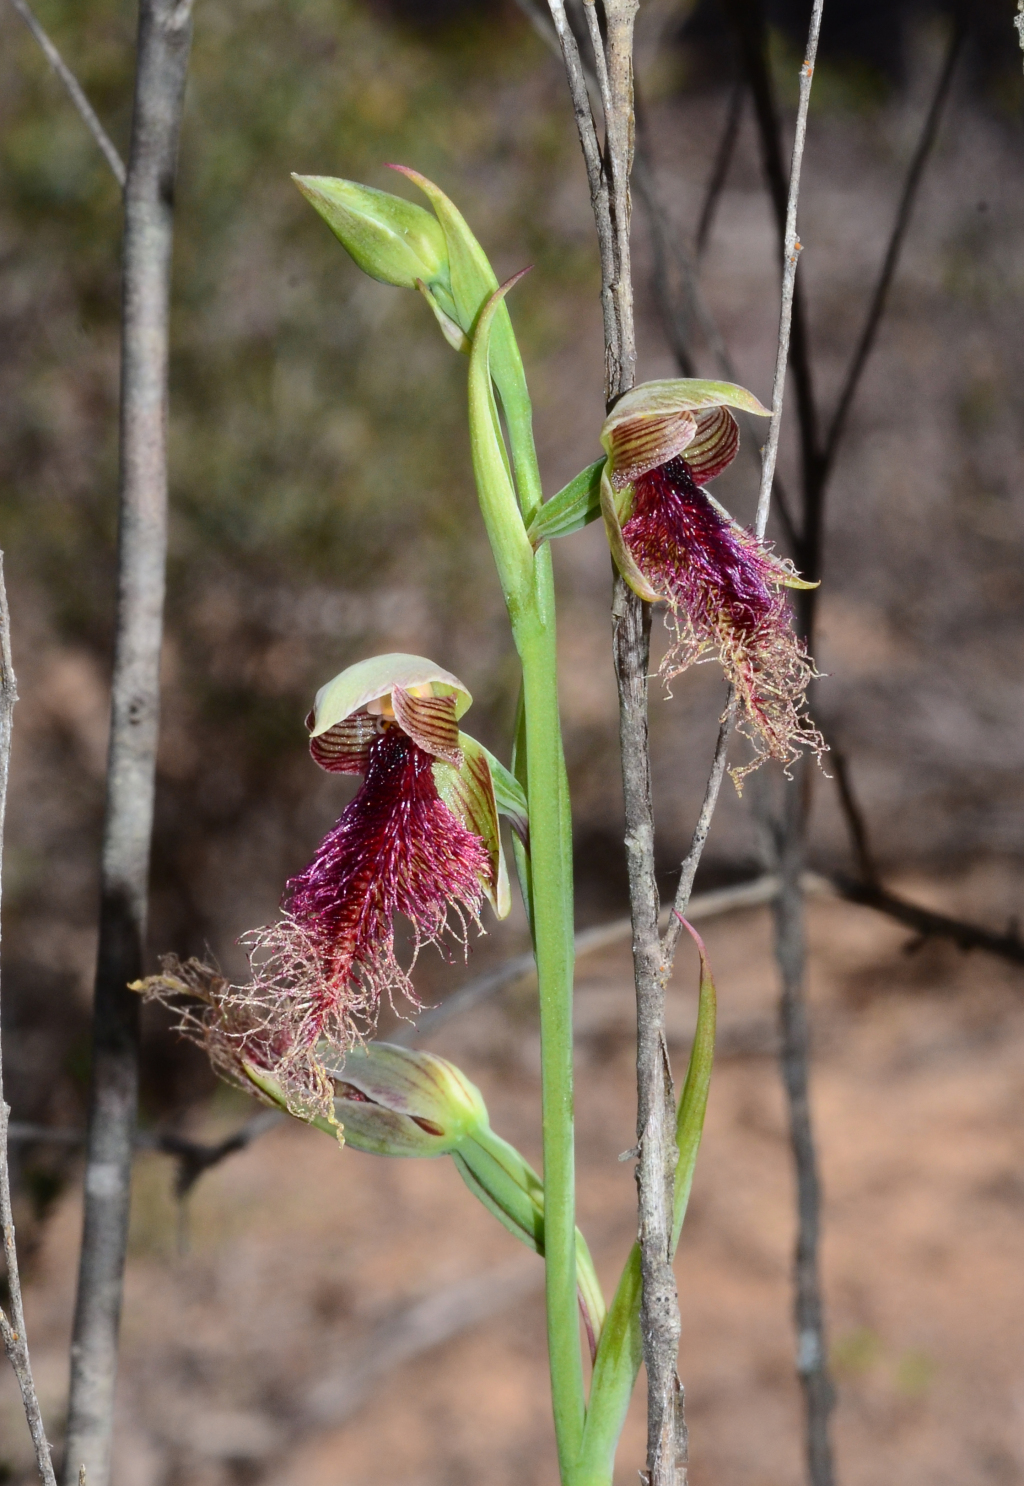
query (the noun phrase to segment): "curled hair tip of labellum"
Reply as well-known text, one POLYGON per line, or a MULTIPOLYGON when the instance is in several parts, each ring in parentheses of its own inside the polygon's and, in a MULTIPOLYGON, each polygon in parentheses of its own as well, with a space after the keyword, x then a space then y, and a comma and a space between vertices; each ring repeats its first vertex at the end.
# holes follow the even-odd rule
POLYGON ((755 745, 755 758, 729 771, 739 791, 746 776, 770 757, 788 765, 806 749, 820 756, 825 741, 805 716, 806 687, 819 674, 794 631, 785 592, 790 572, 754 534, 737 525, 698 483, 686 458, 679 456, 635 479, 631 513, 621 529, 633 560, 666 604, 671 641, 659 669, 666 684, 693 665, 717 658, 738 699, 739 730, 755 745))

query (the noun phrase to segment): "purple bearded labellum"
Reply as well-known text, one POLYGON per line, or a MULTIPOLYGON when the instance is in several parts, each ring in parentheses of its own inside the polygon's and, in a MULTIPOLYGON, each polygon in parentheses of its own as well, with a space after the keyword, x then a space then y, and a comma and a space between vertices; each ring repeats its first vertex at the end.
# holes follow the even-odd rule
POLYGON ((622 397, 604 423, 601 441, 609 457, 602 478, 601 505, 612 553, 625 580, 646 602, 665 602, 673 638, 659 670, 666 682, 705 659, 717 657, 737 695, 741 728, 757 749, 754 759, 731 773, 737 784, 768 757, 789 764, 805 747, 820 755, 824 741, 804 714, 806 687, 817 672, 793 630, 785 588, 813 588, 751 532, 739 526, 702 486, 726 469, 738 450, 739 430, 730 406, 764 417, 769 413, 748 391, 733 384, 709 381, 676 380, 642 384, 622 397))
POLYGON ((333 1118, 334 1086, 322 1060, 327 1052, 344 1053, 373 1028, 382 997, 402 997, 419 1006, 408 971, 396 958, 393 919, 400 914, 412 925, 413 961, 424 943, 440 943, 447 929, 465 947, 469 924, 478 925, 484 896, 501 918, 510 910, 510 890, 501 846, 490 756, 458 728, 458 719, 472 702, 459 679, 418 656, 390 655, 358 663, 320 689, 308 719, 311 755, 326 771, 363 774, 362 785, 305 869, 287 882, 280 918, 241 937, 250 961, 251 981, 236 987, 198 961, 165 961, 163 975, 138 985, 145 994, 175 1005, 181 1030, 205 1046, 219 1072, 259 1092, 268 1077, 281 1089, 293 1113, 333 1118), (200 1012, 181 997, 205 1001, 200 1012))

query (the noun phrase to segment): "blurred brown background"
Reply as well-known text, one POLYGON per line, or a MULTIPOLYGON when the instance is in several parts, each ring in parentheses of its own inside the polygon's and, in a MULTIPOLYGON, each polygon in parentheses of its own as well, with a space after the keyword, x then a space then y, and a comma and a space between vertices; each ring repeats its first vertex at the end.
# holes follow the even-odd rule
MULTIPOLYGON (((151 935, 153 951, 212 952, 237 969, 236 935, 273 915, 282 886, 337 815, 349 788, 308 761, 301 722, 316 686, 368 652, 413 649, 459 673, 476 696, 470 728, 506 758, 516 667, 468 472, 463 361, 447 349, 419 300, 363 279, 291 185, 289 171, 337 174, 404 191, 383 163, 399 159, 435 178, 466 212, 501 276, 533 263, 512 307, 533 390, 545 487, 552 492, 599 452, 602 362, 592 221, 561 71, 514 5, 202 0, 198 8, 178 193, 171 411, 172 544, 151 935)), ((1024 734, 1024 459, 1024 85, 1008 1, 977 6, 886 314, 830 491, 815 712, 847 756, 886 879, 915 897, 1000 929, 1021 907, 1024 734)), ((121 1486, 278 1481, 552 1481, 539 1280, 443 1164, 372 1163, 297 1128, 276 1133, 205 1178, 191 1201, 184 1252, 165 1158, 141 1158, 127 1308, 121 1486), (409 1302, 493 1269, 493 1306, 465 1335, 372 1380, 369 1412, 345 1424, 308 1414, 315 1379, 345 1365, 409 1302)), ((1024 1481, 1024 1364, 1019 1319, 1023 1195, 1021 972, 932 943, 908 958, 905 931, 848 904, 812 906, 812 994, 819 1045, 816 1093, 826 1191, 826 1275, 840 1397, 836 1439, 841 1481, 1024 1481)), ((0 9, 0 513, 20 688, 5 874, 4 1039, 13 1118, 73 1129, 83 1121, 113 600, 120 205, 105 166, 13 10, 0 9)), ((694 1483, 799 1481, 799 1417, 788 1312, 789 1167, 771 1046, 774 978, 764 912, 726 918, 709 933, 728 1032, 680 1262, 694 1483)), ((828 0, 801 199, 802 270, 821 407, 830 411, 862 320, 952 18, 946 8, 828 0)), ((575 814, 581 926, 625 910, 605 542, 594 527, 558 547, 563 697, 575 814)), ((729 104, 734 51, 715 3, 642 5, 637 55, 661 197, 678 232, 691 239, 729 104)), ((632 1180, 614 1157, 632 1143, 628 961, 614 954, 581 964, 580 1137, 584 1212, 609 1284, 631 1235, 632 1180)), ((777 324, 777 248, 748 104, 701 276, 743 383, 768 398, 777 324)), ((78 1214, 74 1147, 18 1146, 34 1344, 58 1434, 78 1214)), ((723 686, 709 665, 653 701, 652 728, 665 894, 686 843, 713 748, 723 686)), ((481 1081, 496 1125, 536 1157, 536 1031, 527 987, 434 1039, 481 1081)), ((119 145, 129 124, 134 10, 121 0, 41 0, 37 9, 119 145)), ((227 1131, 247 1110, 154 1019, 146 1046, 144 1121, 227 1131)), ((764 774, 720 807, 698 887, 737 880, 761 868, 756 799, 778 786, 764 774)), ((653 292, 646 222, 635 210, 641 378, 675 373, 653 292)), ((519 913, 473 947, 469 969, 422 963, 428 1000, 524 944, 519 913)), ((794 0, 771 9, 775 81, 789 119, 805 10, 794 0)), ((817 781, 811 863, 828 871, 850 861, 833 783, 817 781)), ((0 1479, 30 1479, 12 1379, 0 1375, 0 1479)), ((752 515, 756 463, 743 455, 715 491, 744 520, 752 515)), ((681 1051, 692 1006, 687 963, 674 1010, 681 1051)), ((621 1454, 624 1483, 640 1463, 640 1433, 634 1425, 621 1454)), ((792 418, 781 469, 796 485, 792 418)), ((698 336, 700 372, 716 369, 698 336)))

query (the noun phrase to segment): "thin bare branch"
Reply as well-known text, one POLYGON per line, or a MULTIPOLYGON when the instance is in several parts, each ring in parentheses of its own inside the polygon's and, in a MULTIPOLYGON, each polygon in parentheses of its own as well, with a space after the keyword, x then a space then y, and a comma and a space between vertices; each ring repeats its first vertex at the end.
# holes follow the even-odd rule
POLYGON ((589 97, 587 76, 575 37, 568 22, 563 0, 547 0, 561 50, 584 160, 597 232, 601 272, 601 301, 606 354, 606 381, 610 356, 617 358, 619 354, 619 335, 614 298, 614 287, 616 271, 615 240, 611 219, 609 186, 589 97))
MULTIPOLYGON (((800 76, 800 95, 785 222, 786 242, 777 355, 773 391, 773 407, 769 435, 762 455, 762 473, 755 527, 756 536, 763 539, 768 521, 780 432, 793 310, 796 266, 800 245, 796 235, 796 222, 807 115, 824 0, 814 0, 806 53, 800 76)), ((684 914, 707 837, 726 767, 729 743, 735 716, 735 700, 730 696, 720 727, 718 740, 705 794, 689 851, 683 862, 675 906, 678 914, 684 914)), ((662 943, 662 975, 670 973, 681 929, 677 919, 673 919, 662 943)))
POLYGON ((595 69, 595 77, 604 118, 606 122, 612 110, 611 89, 606 56, 595 0, 584 0, 583 8, 594 57, 595 69))
POLYGON ((31 32, 46 56, 52 68, 64 86, 74 105, 102 152, 120 188, 124 189, 126 177, 125 167, 118 151, 106 132, 76 78, 64 61, 56 47, 27 4, 25 0, 10 0, 11 4, 31 32))
MULTIPOLYGON (((735 382, 740 379, 725 340, 699 283, 698 264, 670 220, 659 193, 646 117, 637 92, 636 103, 637 134, 633 181, 647 216, 651 238, 653 265, 652 278, 653 290, 669 345, 683 377, 695 376, 697 369, 690 343, 690 327, 697 325, 722 377, 735 382), (682 289, 683 305, 673 291, 670 259, 682 289)), ((776 472, 772 491, 788 542, 795 551, 800 542, 784 487, 776 472)), ((761 467, 757 441, 761 434, 747 414, 739 414, 745 435, 742 446, 761 467)), ((531 0, 520 0, 521 4, 528 5, 531 0)))
POLYGON ((73 1337, 65 1484, 75 1486, 83 1463, 91 1486, 108 1486, 117 1353, 137 1101, 139 998, 126 987, 143 973, 159 708, 159 674, 166 564, 168 331, 174 180, 191 35, 191 0, 141 0, 131 147, 125 191, 121 392, 118 587, 110 739, 101 875, 100 929, 94 1012, 93 1053, 83 1232, 73 1337))
MULTIPOLYGON (((809 871, 802 874, 801 886, 804 897, 836 897, 872 909, 913 929, 919 938, 948 939, 964 952, 977 949, 1018 965, 1024 965, 1024 942, 1015 925, 1002 934, 975 923, 925 909, 896 894, 841 874, 828 877, 809 871)), ((244 1148, 289 1118, 273 1110, 261 1110, 223 1140, 213 1143, 188 1140, 176 1132, 141 1131, 136 1134, 136 1149, 165 1152, 180 1161, 175 1190, 192 1187, 187 1172, 198 1167, 197 1177, 244 1148)), ((424 1015, 415 1026, 407 1025, 387 1034, 387 1041, 404 1045, 416 1044, 434 1033, 450 1019, 488 1001, 501 990, 536 973, 532 953, 513 958, 469 982, 424 1015)), ((778 873, 766 873, 748 881, 696 895, 689 900, 685 917, 694 924, 774 902, 781 888, 778 873)), ((574 937, 576 961, 631 938, 632 920, 626 916, 581 931, 574 937)), ((7 1126, 10 1143, 35 1143, 78 1146, 86 1139, 84 1130, 13 1121, 7 1126)), ((665 905, 659 916, 659 927, 665 929, 673 918, 673 905, 665 905)))
POLYGON ((851 879, 837 873, 832 880, 837 892, 846 900, 872 909, 911 928, 922 939, 947 939, 963 951, 980 950, 1017 965, 1024 965, 1024 944, 1017 925, 1013 924, 1002 934, 972 922, 923 908, 875 883, 851 879))
POLYGON ((779 1006, 780 1030, 780 1064, 789 1112, 790 1136, 796 1175, 797 1231, 794 1259, 794 1316, 797 1338, 796 1367, 805 1399, 805 1449, 810 1486, 832 1486, 834 1475, 829 1421, 835 1398, 828 1367, 826 1334, 819 1261, 821 1194, 809 1099, 810 1036, 804 991, 806 955, 802 882, 808 800, 808 766, 806 758, 798 766, 796 778, 785 793, 783 817, 774 841, 781 888, 775 902, 775 949, 782 985, 779 1006))
POLYGON ((815 0, 813 8, 804 62, 800 72, 800 88, 785 220, 784 256, 779 335, 773 387, 772 416, 763 456, 762 476, 755 529, 758 537, 763 537, 766 530, 780 434, 793 314, 797 263, 801 245, 797 233, 797 214, 808 110, 824 0, 815 0))
POLYGON ((729 742, 735 721, 737 707, 732 688, 721 719, 714 757, 698 819, 687 855, 683 861, 671 916, 661 942, 661 975, 665 983, 670 975, 683 926, 681 920, 688 916, 692 919, 691 894, 695 877, 710 829, 726 769, 729 742))
MULTIPOLYGON (((666 272, 669 258, 674 263, 686 303, 685 317, 680 309, 673 309, 667 323, 679 327, 677 338, 687 343, 690 322, 698 327, 722 375, 729 380, 737 380, 737 374, 724 339, 700 287, 695 263, 680 233, 674 228, 662 203, 658 190, 648 131, 644 128, 644 113, 638 108, 636 154, 633 177, 637 192, 647 214, 656 254, 660 251, 666 272)), ((670 342, 675 352, 675 340, 670 335, 670 342)))
MULTIPOLYGON (((648 1385, 647 1480, 650 1486, 680 1486, 686 1479, 687 1446, 682 1391, 677 1372, 680 1320, 671 1249, 675 1149, 675 1105, 665 1027, 665 997, 658 926, 660 904, 654 861, 654 826, 647 715, 651 610, 616 574, 612 604, 613 653, 619 698, 620 736, 637 1012, 637 1170, 642 1286, 640 1323, 648 1385)), ((636 359, 630 255, 630 182, 635 132, 632 46, 638 0, 604 0, 608 86, 606 110, 606 174, 611 187, 607 218, 594 211, 599 240, 612 233, 614 278, 602 288, 610 291, 615 324, 605 338, 607 406, 633 385, 636 359)), ((601 36, 595 23, 590 30, 599 49, 601 36)))
MULTIPOLYGON (((786 795, 783 818, 773 836, 781 892, 775 902, 775 950, 780 972, 780 1065, 786 1090, 797 1184, 797 1238, 794 1267, 794 1305, 798 1339, 797 1368, 805 1398, 807 1465, 812 1486, 832 1486, 833 1472, 828 1426, 834 1393, 828 1373, 818 1262, 820 1192, 808 1097, 809 1037, 803 991, 805 955, 801 888, 809 779, 804 761, 786 795)), ((800 96, 788 188, 784 174, 780 127, 767 60, 767 37, 762 0, 728 0, 755 109, 767 187, 776 216, 783 269, 781 314, 773 390, 773 414, 764 453, 755 532, 762 537, 766 529, 773 485, 791 339, 802 461, 803 522, 797 532, 787 506, 783 512, 800 568, 808 579, 820 578, 824 504, 824 483, 806 323, 796 278, 800 242, 797 233, 797 212, 807 113, 823 4, 815 0, 800 81, 800 96)), ((813 590, 799 595, 800 629, 809 648, 812 642, 816 595, 813 590)), ((728 737, 721 738, 714 767, 723 768, 728 737)))
POLYGON ((649 188, 650 183, 643 156, 642 129, 639 133, 637 158, 634 176, 638 194, 647 216, 652 252, 652 287, 665 335, 682 377, 695 377, 696 368, 689 342, 691 316, 687 315, 673 291, 670 274, 671 241, 665 216, 655 195, 649 188))
MULTIPOLYGON (((750 88, 761 149, 764 176, 777 225, 780 255, 784 271, 787 259, 789 186, 786 175, 779 120, 768 61, 768 39, 763 0, 724 0, 737 34, 741 62, 750 88)), ((817 420, 806 319, 799 283, 794 288, 792 304, 792 344, 791 367, 796 391, 802 469, 805 488, 814 478, 820 457, 818 443, 817 420)))
POLYGON ((819 476, 823 487, 833 469, 839 443, 845 431, 851 407, 880 326, 917 195, 929 157, 935 144, 942 115, 966 32, 966 26, 961 16, 953 22, 949 43, 936 85, 907 174, 890 237, 862 331, 851 359, 847 373, 826 438, 819 476))
POLYGON ((848 831, 861 882, 867 885, 879 885, 879 874, 871 847, 865 816, 856 797, 846 757, 829 742, 829 761, 838 789, 841 807, 848 831))
POLYGON ((636 360, 630 246, 631 205, 630 198, 630 177, 633 165, 635 129, 633 61, 633 31, 640 0, 604 0, 609 107, 606 119, 606 158, 611 187, 610 212, 615 248, 615 278, 612 285, 618 340, 617 354, 614 363, 606 356, 608 371, 607 395, 610 400, 633 386, 636 360))
MULTIPOLYGON (((773 835, 781 891, 775 902, 775 952, 780 974, 780 1067, 786 1094, 796 1179, 797 1231, 794 1260, 794 1314, 797 1336, 796 1365, 804 1396, 806 1461, 811 1486, 833 1486, 833 1464, 828 1422, 835 1398, 828 1367, 819 1266, 820 1185, 809 1105, 810 1038, 804 995, 805 954, 802 880, 810 783, 806 760, 801 760, 785 796, 782 819, 773 835)), ((768 188, 776 213, 783 264, 782 307, 773 394, 773 417, 765 451, 756 530, 762 536, 765 530, 776 456, 792 330, 792 357, 802 453, 803 517, 795 554, 806 578, 820 578, 824 508, 824 491, 808 337, 795 275, 800 245, 796 220, 807 111, 822 10, 821 0, 814 4, 806 54, 800 77, 800 98, 785 213, 782 209, 781 133, 768 70, 763 8, 759 0, 729 0, 740 21, 740 42, 755 104, 768 188)), ((808 648, 812 646, 817 593, 813 590, 800 594, 799 623, 808 648)))
MULTIPOLYGON (((8 1151, 9 1108, 4 1097, 2 1048, 0 1050, 0 1221, 10 1307, 10 1317, 0 1307, 0 1335, 20 1388, 24 1412, 34 1447, 38 1471, 44 1486, 55 1486, 55 1475, 33 1376, 27 1338, 13 1217, 8 1151)), ((11 649, 9 612, 3 568, 3 556, 0 552, 0 859, 1 863, 9 776, 14 705, 18 699, 11 649)))

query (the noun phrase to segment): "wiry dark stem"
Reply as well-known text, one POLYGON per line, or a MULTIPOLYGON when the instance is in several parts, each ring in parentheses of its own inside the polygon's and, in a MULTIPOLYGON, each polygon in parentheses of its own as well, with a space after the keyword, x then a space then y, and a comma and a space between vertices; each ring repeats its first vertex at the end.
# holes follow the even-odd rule
MULTIPOLYGON (((638 151, 635 174, 637 191, 647 217, 652 251, 652 286, 663 328, 681 375, 685 377, 695 377, 696 368, 689 342, 690 317, 686 313, 680 300, 672 291, 670 265, 671 243, 670 227, 655 193, 642 146, 638 151)), ((642 145, 643 133, 641 126, 640 137, 642 145)))
POLYGON ((110 745, 101 875, 100 933, 96 982, 84 1221, 73 1338, 65 1482, 75 1486, 84 1464, 90 1486, 107 1486, 137 1098, 139 998, 126 988, 143 970, 158 721, 158 693, 166 556, 166 421, 169 301, 174 181, 191 32, 191 0, 140 0, 133 125, 126 186, 124 231, 118 585, 110 745))
POLYGON ((846 756, 829 741, 829 764, 837 785, 842 810, 848 831, 861 882, 867 885, 877 885, 880 880, 870 842, 865 818, 855 794, 846 756))
POLYGON ((966 25, 960 16, 953 25, 945 57, 908 171, 892 230, 861 334, 851 359, 832 421, 828 429, 819 474, 822 491, 833 469, 839 444, 845 431, 854 398, 877 335, 926 165, 936 140, 943 110, 948 97, 956 65, 966 33, 966 25))
POLYGON ((703 256, 709 241, 716 213, 733 158, 738 138, 746 89, 744 79, 740 75, 731 89, 725 124, 708 182, 695 236, 695 254, 698 260, 703 256))
MULTIPOLYGON (((805 959, 801 881, 810 779, 805 761, 800 763, 786 795, 782 819, 775 833, 776 866, 781 880, 775 907, 775 950, 780 972, 780 1064, 787 1096, 797 1187, 797 1237, 794 1261, 794 1307, 798 1342, 797 1368, 805 1398, 805 1445, 811 1486, 833 1486, 833 1467, 828 1418, 835 1398, 828 1371, 818 1260, 820 1187, 808 1096, 810 1047, 804 996, 805 959)), ((786 367, 792 370, 796 393, 801 455, 803 510, 794 551, 799 569, 811 581, 820 580, 824 513, 824 462, 820 444, 805 312, 795 270, 801 246, 796 231, 796 206, 807 105, 821 15, 820 2, 813 9, 807 57, 801 72, 801 101, 789 181, 785 175, 780 125, 768 63, 766 28, 762 0, 727 0, 754 104, 766 184, 775 215, 783 274, 783 312, 773 400, 773 421, 766 447, 758 523, 763 533, 773 475, 786 367)), ((797 606, 798 628, 809 652, 812 646, 817 591, 801 592, 797 606)))
POLYGON ((797 1338, 797 1370, 805 1398, 807 1467, 812 1486, 831 1486, 834 1476, 829 1421, 835 1398, 828 1370, 824 1313, 819 1270, 820 1184, 809 1102, 810 1037, 804 992, 805 970, 804 915, 802 881, 808 777, 807 759, 798 764, 795 779, 786 793, 783 818, 776 843, 780 890, 774 904, 776 957, 782 985, 779 1005, 781 1070, 789 1109, 791 1142, 797 1178, 797 1238, 794 1259, 794 1316, 797 1338))
POLYGON ((615 237, 611 219, 609 183, 591 108, 586 73, 575 37, 565 13, 564 0, 548 0, 550 12, 562 53, 588 180, 592 208, 597 228, 601 273, 601 297, 606 359, 606 382, 610 377, 610 368, 617 363, 620 353, 620 333, 615 310, 614 287, 616 278, 615 237))

